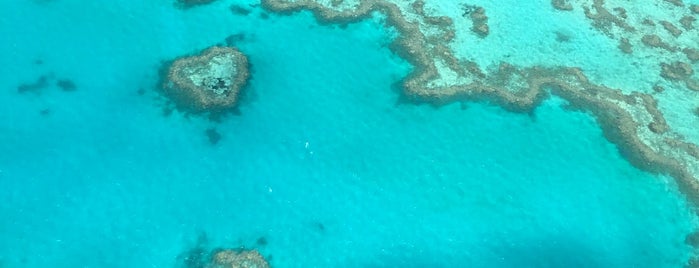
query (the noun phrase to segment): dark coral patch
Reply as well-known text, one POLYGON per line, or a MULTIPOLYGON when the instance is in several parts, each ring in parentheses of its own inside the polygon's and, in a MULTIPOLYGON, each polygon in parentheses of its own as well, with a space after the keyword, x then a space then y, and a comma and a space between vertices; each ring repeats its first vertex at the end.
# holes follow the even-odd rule
POLYGON ((246 36, 245 35, 244 33, 236 33, 238 34, 233 34, 228 36, 225 40, 225 44, 228 46, 234 46, 238 44, 240 42, 244 41, 246 36))
POLYGON ((213 145, 215 145, 220 141, 222 137, 220 133, 214 128, 210 128, 205 131, 205 133, 206 135, 210 144, 213 145))
POLYGON ((176 6, 180 8, 189 8, 202 5, 208 4, 213 2, 216 0, 177 0, 176 2, 176 6))
POLYGON ((61 90, 66 91, 75 91, 77 88, 76 84, 72 81, 67 79, 59 79, 56 83, 56 84, 61 90))
POLYGON ((17 91, 18 93, 22 93, 31 92, 38 93, 42 90, 48 87, 50 78, 49 75, 41 75, 35 82, 22 84, 17 87, 17 91))
POLYGON ((267 239, 263 236, 257 239, 256 244, 260 246, 264 246, 268 244, 268 243, 267 239))
POLYGON ((229 8, 233 14, 237 15, 246 16, 250 14, 251 12, 251 10, 241 6, 233 4, 229 8))

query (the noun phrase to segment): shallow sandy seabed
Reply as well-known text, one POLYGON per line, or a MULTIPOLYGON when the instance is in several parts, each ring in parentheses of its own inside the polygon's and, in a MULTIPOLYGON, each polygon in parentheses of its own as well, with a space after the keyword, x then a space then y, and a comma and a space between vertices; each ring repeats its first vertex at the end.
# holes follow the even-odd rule
MULTIPOLYGON (((440 105, 462 100, 487 100, 512 111, 530 112, 550 94, 564 98, 574 107, 591 112, 603 128, 607 138, 617 145, 622 154, 634 165, 645 170, 672 175, 695 207, 699 202, 699 134, 695 127, 699 122, 696 110, 699 105, 699 95, 696 52, 699 48, 699 22, 695 22, 697 15, 693 11, 697 6, 680 2, 655 0, 652 4, 636 5, 627 1, 580 0, 570 1, 563 0, 543 1, 538 15, 558 16, 585 33, 590 32, 603 42, 605 53, 614 55, 616 64, 602 63, 598 66, 578 66, 575 58, 563 58, 558 54, 542 50, 540 55, 524 55, 527 59, 511 62, 510 54, 504 57, 493 50, 478 51, 491 38, 500 43, 498 31, 507 31, 502 26, 508 23, 500 5, 489 1, 468 5, 453 1, 325 0, 262 0, 263 7, 273 11, 287 13, 305 10, 311 10, 322 23, 346 23, 374 16, 385 16, 386 24, 400 32, 391 48, 416 67, 403 82, 404 95, 409 100, 440 105)), ((570 37, 565 33, 556 32, 558 42, 567 42, 570 37)), ((536 24, 536 19, 524 20, 536 24)))

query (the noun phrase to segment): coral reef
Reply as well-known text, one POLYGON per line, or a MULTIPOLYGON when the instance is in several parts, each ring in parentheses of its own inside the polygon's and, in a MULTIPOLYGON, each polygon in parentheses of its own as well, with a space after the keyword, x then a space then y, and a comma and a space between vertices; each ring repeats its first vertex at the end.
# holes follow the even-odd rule
POLYGON ((24 83, 17 86, 17 93, 23 93, 32 92, 36 94, 40 94, 45 89, 49 87, 54 80, 56 86, 60 89, 65 92, 69 92, 77 90, 77 86, 72 80, 68 79, 56 79, 54 74, 49 73, 38 77, 37 80, 31 83, 24 83))
POLYGON ((665 0, 663 1, 668 2, 676 6, 682 7, 683 5, 684 7, 684 2, 683 4, 682 0, 665 0))
MULTIPOLYGON (((230 249, 220 248, 210 249, 209 241, 205 232, 200 233, 194 246, 178 256, 178 265, 183 268, 269 268, 270 266, 267 260, 255 249, 246 249, 243 247, 236 249, 230 249)), ((267 241, 262 237, 258 240, 258 244, 261 238, 265 245, 267 241)))
POLYGON ((210 144, 212 145, 216 145, 221 139, 222 137, 220 133, 214 128, 208 128, 205 132, 206 135, 210 144))
POLYGON ((687 56, 688 59, 694 63, 695 62, 699 61, 699 50, 692 48, 686 48, 681 51, 687 56))
POLYGON ((689 31, 690 30, 694 29, 693 24, 695 20, 697 19, 692 16, 684 16, 684 17, 680 19, 680 23, 683 27, 684 29, 689 31))
POLYGON ((29 83, 24 83, 20 85, 16 88, 18 93, 22 93, 31 92, 38 93, 49 85, 49 80, 52 78, 51 75, 41 75, 35 82, 29 83))
POLYGON ((633 53, 633 48, 631 44, 627 38, 621 38, 619 42, 618 48, 623 52, 627 54, 629 54, 633 53))
POLYGON ((234 250, 227 250, 221 250, 213 254, 211 261, 207 268, 268 268, 270 267, 266 260, 255 250, 244 250, 240 251, 234 250))
POLYGON ((213 2, 217 0, 177 0, 175 5, 181 8, 188 8, 196 6, 208 4, 213 2))
POLYGON ((73 91, 77 90, 77 86, 76 85, 72 80, 66 79, 59 79, 56 83, 56 84, 61 90, 66 91, 73 91))
POLYGON ((177 59, 168 67, 167 77, 162 85, 164 94, 172 100, 178 108, 188 112, 219 112, 234 107, 237 103, 240 90, 246 84, 249 77, 247 57, 233 47, 212 47, 195 56, 190 56, 177 59))
POLYGON ((628 24, 624 19, 626 16, 626 12, 624 11, 622 16, 618 17, 610 12, 604 6, 604 0, 594 0, 593 2, 592 9, 594 9, 594 13, 588 6, 583 6, 585 16, 593 21, 593 26, 603 32, 609 36, 613 36, 612 26, 616 26, 628 32, 632 32, 636 30, 636 29, 628 24))
POLYGON ((552 0, 551 3, 553 7, 559 10, 569 11, 573 10, 573 6, 566 0, 552 0))
POLYGON ((225 40, 225 44, 228 46, 235 46, 236 44, 245 40, 246 36, 244 33, 236 33, 238 34, 233 34, 228 36, 225 40))
POLYGON ((683 80, 687 78, 692 75, 693 71, 691 65, 683 62, 674 62, 670 64, 664 63, 660 64, 662 69, 661 76, 669 80, 683 80))
POLYGON ((557 38, 555 38, 557 42, 568 42, 571 40, 571 36, 559 31, 556 31, 555 33, 556 37, 557 38))
MULTIPOLYGON (((338 7, 328 5, 325 1, 303 0, 262 0, 263 7, 274 12, 286 14, 303 10, 311 10, 319 21, 326 23, 345 23, 370 17, 374 11, 385 15, 388 26, 394 27, 400 34, 389 47, 416 68, 402 81, 404 99, 418 103, 431 103, 435 105, 472 100, 486 100, 511 111, 528 113, 537 107, 548 95, 552 94, 567 100, 572 106, 591 113, 600 124, 607 139, 616 145, 622 155, 633 165, 646 171, 667 174, 675 178, 680 189, 694 206, 699 206, 699 160, 693 147, 669 126, 653 95, 636 91, 624 94, 620 89, 605 86, 591 81, 580 68, 563 66, 541 67, 519 67, 505 61, 492 71, 484 71, 473 61, 455 56, 455 45, 464 45, 451 42, 458 33, 454 25, 464 19, 471 19, 477 7, 465 5, 464 12, 435 23, 435 18, 440 18, 436 6, 426 7, 429 2, 414 1, 352 0, 353 5, 338 7)), ((604 0, 576 1, 552 0, 554 8, 571 12, 582 11, 596 29, 619 44, 619 48, 630 56, 632 46, 641 43, 647 46, 636 46, 639 51, 677 55, 684 50, 694 49, 665 38, 673 38, 672 34, 657 33, 653 21, 622 7, 607 8, 604 0), (572 3, 580 4, 580 8, 574 8, 572 3), (632 20, 641 24, 632 26, 632 20)), ((662 92, 677 89, 664 87, 656 84, 650 91, 662 92)), ((676 12, 684 17, 687 11, 685 7, 685 13, 676 12)), ((659 73, 656 81, 663 80, 659 73)))
POLYGON ((484 37, 488 35, 489 33, 488 18, 485 14, 485 9, 482 7, 477 7, 474 11, 470 13, 470 17, 473 23, 472 30, 473 32, 477 33, 480 37, 484 37))
POLYGON ((690 6, 690 8, 691 12, 695 14, 699 14, 699 5, 694 4, 690 6))
POLYGON ((667 80, 672 81, 683 81, 688 89, 696 91, 699 91, 699 82, 691 78, 691 77, 694 72, 691 65, 687 63, 677 61, 669 64, 667 63, 661 63, 661 77, 667 80))
POLYGON ((229 8, 233 14, 244 16, 245 16, 249 15, 252 11, 242 6, 233 4, 229 8))
POLYGON ((667 31, 673 35, 675 37, 677 37, 681 35, 682 33, 682 31, 670 22, 666 21, 662 20, 664 21, 660 21, 660 23, 665 29, 667 31))
POLYGON ((268 243, 267 239, 263 236, 259 237, 256 241, 256 244, 259 246, 266 246, 268 243))
POLYGON ((660 48, 668 51, 673 52, 677 50, 678 49, 665 42, 657 35, 653 34, 647 34, 649 35, 644 35, 641 40, 643 44, 644 44, 649 47, 654 48, 660 48))
POLYGON ((623 19, 627 19, 628 18, 626 9, 625 9, 621 7, 615 7, 614 9, 613 7, 613 11, 617 12, 619 17, 623 19))

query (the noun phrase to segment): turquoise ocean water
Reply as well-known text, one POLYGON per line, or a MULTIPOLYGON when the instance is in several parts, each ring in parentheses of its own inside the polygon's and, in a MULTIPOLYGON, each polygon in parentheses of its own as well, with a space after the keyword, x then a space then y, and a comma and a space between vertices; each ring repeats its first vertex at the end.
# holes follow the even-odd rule
POLYGON ((533 114, 514 114, 484 103, 454 104, 438 108, 401 103, 396 85, 412 68, 386 47, 395 33, 381 26, 379 18, 342 27, 318 24, 310 13, 303 12, 290 16, 265 15, 256 7, 247 17, 229 12, 230 0, 184 11, 173 7, 171 1, 1 1, 0 6, 0 152, 0 267, 179 267, 178 256, 195 246, 199 236, 205 232, 210 247, 256 247, 276 267, 682 267, 692 252, 684 237, 695 230, 696 219, 670 179, 642 172, 624 161, 589 114, 565 110, 563 100, 549 99, 533 114), (252 79, 240 106, 240 114, 227 117, 218 123, 199 117, 187 117, 177 112, 164 117, 161 97, 154 91, 160 63, 225 41, 231 34, 252 64, 252 79), (47 86, 36 92, 17 93, 19 85, 36 82, 45 75, 47 86), (204 132, 214 126, 223 138, 212 146, 204 132), (69 78, 77 88, 73 91, 62 91, 54 83, 69 78))

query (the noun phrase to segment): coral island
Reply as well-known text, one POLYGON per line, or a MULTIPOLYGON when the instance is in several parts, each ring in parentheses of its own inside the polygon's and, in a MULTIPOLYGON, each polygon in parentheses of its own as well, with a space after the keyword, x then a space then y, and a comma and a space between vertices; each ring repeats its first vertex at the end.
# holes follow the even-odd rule
POLYGON ((167 76, 162 85, 164 94, 172 100, 178 108, 188 112, 219 112, 234 107, 237 103, 241 89, 246 84, 249 77, 248 62, 247 57, 233 47, 211 47, 198 55, 180 58, 171 63, 167 71, 167 76))

